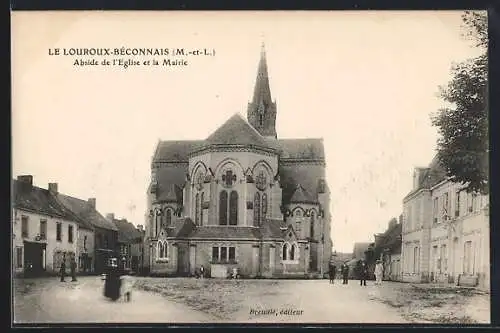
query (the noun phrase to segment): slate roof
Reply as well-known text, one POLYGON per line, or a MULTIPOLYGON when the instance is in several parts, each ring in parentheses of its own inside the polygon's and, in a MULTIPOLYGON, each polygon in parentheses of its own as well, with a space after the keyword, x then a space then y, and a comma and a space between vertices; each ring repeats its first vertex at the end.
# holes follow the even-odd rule
POLYGON ((188 157, 189 152, 198 148, 199 148, 205 144, 205 140, 186 140, 182 141, 160 141, 157 146, 155 153, 152 160, 158 162, 162 161, 166 162, 170 161, 177 162, 188 162, 189 158, 188 157))
POLYGON ((324 149, 323 139, 319 138, 307 138, 303 139, 282 139, 276 140, 280 151, 280 159, 294 159, 317 160, 325 160, 325 156, 324 149))
POLYGON ((59 193, 56 196, 58 201, 68 209, 78 216, 83 220, 87 221, 94 227, 110 230, 117 231, 117 227, 111 222, 105 218, 95 209, 86 201, 59 193))
POLYGON ((77 222, 82 229, 93 230, 92 226, 88 221, 77 214, 69 208, 60 203, 56 196, 48 190, 22 182, 14 179, 12 183, 13 189, 13 206, 16 208, 44 215, 62 218, 68 220, 77 222))
POLYGON ((283 202, 290 202, 292 196, 299 184, 311 196, 314 201, 317 201, 318 188, 320 179, 324 179, 326 175, 324 166, 317 164, 280 164, 279 169, 280 180, 283 192, 283 202))
POLYGON ((291 203, 317 203, 317 200, 303 187, 299 184, 298 184, 291 197, 289 201, 291 203))
POLYGON ((156 177, 157 179, 157 192, 156 190, 157 201, 174 201, 174 194, 176 202, 177 202, 182 204, 183 198, 183 193, 182 189, 184 185, 187 172, 188 172, 188 165, 178 164, 167 164, 157 169, 156 177))
POLYGON ((142 235, 139 230, 136 229, 136 227, 125 219, 114 219, 112 221, 118 230, 118 242, 123 243, 128 243, 130 244, 140 242, 142 241, 142 235))
POLYGON ((267 140, 254 128, 238 112, 231 117, 213 133, 206 139, 207 144, 222 145, 243 145, 275 149, 275 147, 269 144, 267 140))
POLYGON ((431 162, 427 168, 417 168, 417 170, 420 169, 418 184, 417 188, 414 189, 407 194, 405 198, 418 191, 422 189, 429 189, 447 178, 447 174, 445 168, 441 164, 439 160, 437 154, 431 162))

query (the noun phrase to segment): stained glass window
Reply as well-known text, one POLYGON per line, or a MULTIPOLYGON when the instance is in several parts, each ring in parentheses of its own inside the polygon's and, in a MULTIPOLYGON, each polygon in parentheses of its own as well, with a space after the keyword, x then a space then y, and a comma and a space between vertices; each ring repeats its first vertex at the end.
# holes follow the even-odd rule
POLYGON ((255 195, 254 200, 254 226, 260 226, 260 207, 261 203, 260 198, 260 194, 258 191, 255 195))
POLYGON ((230 203, 229 220, 229 224, 232 225, 237 225, 238 213, 238 194, 236 191, 232 191, 230 195, 230 203))
POLYGON ((226 191, 222 191, 220 192, 219 209, 219 224, 222 225, 228 225, 227 221, 228 213, 227 215, 228 203, 228 195, 226 191))

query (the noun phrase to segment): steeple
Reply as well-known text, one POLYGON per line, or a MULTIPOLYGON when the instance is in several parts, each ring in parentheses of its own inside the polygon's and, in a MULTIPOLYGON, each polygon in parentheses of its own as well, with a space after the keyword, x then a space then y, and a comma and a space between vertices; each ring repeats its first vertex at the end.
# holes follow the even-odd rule
POLYGON ((252 101, 248 104, 247 117, 249 122, 261 135, 271 137, 277 138, 276 127, 275 129, 276 117, 276 103, 272 101, 269 80, 265 47, 264 43, 262 43, 258 68, 253 97, 252 101))

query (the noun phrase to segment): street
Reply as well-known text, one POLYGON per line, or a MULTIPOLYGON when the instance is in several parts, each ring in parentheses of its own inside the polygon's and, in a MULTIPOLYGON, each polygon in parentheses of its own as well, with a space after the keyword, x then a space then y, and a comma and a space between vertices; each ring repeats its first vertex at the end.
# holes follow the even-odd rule
POLYGON ((175 284, 184 283, 185 292, 180 288, 178 296, 166 297, 156 292, 134 289, 131 303, 107 301, 102 295, 103 281, 98 277, 80 277, 78 282, 59 282, 58 278, 15 280, 15 323, 35 322, 42 323, 72 322, 77 323, 107 322, 118 323, 216 323, 222 322, 273 323, 406 323, 396 309, 373 299, 379 291, 370 281, 368 287, 360 287, 358 281, 350 281, 349 285, 343 285, 337 281, 331 286, 327 280, 213 280, 145 278, 137 279, 144 284, 175 284), (202 290, 212 290, 207 286, 216 287, 220 285, 234 290, 230 292, 219 289, 221 302, 206 301, 201 294, 199 301, 196 295, 202 290), (187 297, 191 293, 188 303, 183 295, 187 297))

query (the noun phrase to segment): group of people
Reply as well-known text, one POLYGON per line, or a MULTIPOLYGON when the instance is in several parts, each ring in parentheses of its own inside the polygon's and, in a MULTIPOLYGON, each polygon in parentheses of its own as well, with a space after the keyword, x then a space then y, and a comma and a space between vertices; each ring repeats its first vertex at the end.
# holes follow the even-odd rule
MULTIPOLYGON (((66 272, 66 254, 63 254, 62 263, 61 262, 60 273, 60 280, 61 282, 65 282, 66 272)), ((77 281, 76 276, 76 271, 77 265, 76 261, 74 257, 72 257, 70 261, 70 269, 72 281, 73 282, 77 281)))
MULTIPOLYGON (((359 272, 360 286, 366 286, 366 281, 369 275, 369 271, 367 263, 363 259, 359 266, 359 272)), ((382 285, 383 271, 383 265, 381 261, 377 259, 375 266, 374 272, 375 278, 375 285, 382 285)), ((340 270, 342 278, 342 284, 348 284, 349 276, 349 266, 346 261, 341 266, 340 270)), ((330 284, 334 284, 337 269, 334 264, 330 264, 329 269, 329 276, 330 284)))

